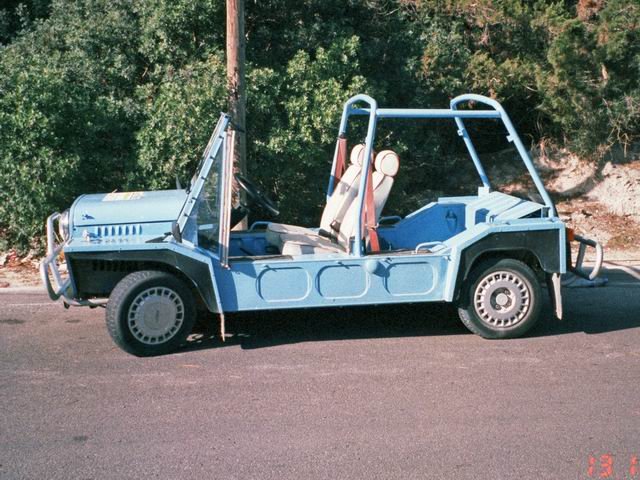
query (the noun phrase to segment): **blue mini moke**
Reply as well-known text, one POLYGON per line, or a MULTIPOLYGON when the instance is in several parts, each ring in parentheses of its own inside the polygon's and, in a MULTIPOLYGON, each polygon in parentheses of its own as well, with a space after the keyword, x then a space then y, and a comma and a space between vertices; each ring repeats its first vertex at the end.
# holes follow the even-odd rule
POLYGON ((226 114, 221 115, 194 177, 187 189, 81 195, 66 212, 52 214, 47 221, 48 254, 41 264, 42 280, 52 300, 62 299, 66 306, 105 306, 107 328, 115 343, 125 351, 142 356, 168 353, 185 342, 199 313, 208 312, 210 319, 220 318, 223 339, 225 312, 427 302, 455 302, 464 325, 483 338, 514 338, 526 333, 538 320, 543 299, 541 285, 547 285, 556 317, 562 318, 561 275, 569 271, 594 280, 602 264, 602 249, 598 243, 575 235, 563 224, 524 146, 504 109, 494 99, 468 94, 452 99, 449 109, 379 109, 375 100, 365 95, 354 96, 344 105, 324 209, 319 225, 314 228, 260 221, 247 230, 234 230, 254 203, 277 215, 277 206, 247 178, 233 173, 235 127, 226 114), (480 182, 477 195, 441 198, 406 216, 380 216, 401 166, 397 153, 389 149, 373 152, 377 121, 390 118, 452 120, 477 170, 480 182), (493 191, 464 123, 466 119, 501 119, 537 190, 538 202, 493 191), (349 148, 347 136, 349 118, 363 115, 368 122, 365 142, 349 148), (589 274, 581 268, 586 246, 596 247, 596 265, 589 274), (234 180, 249 201, 234 204, 234 180), (570 241, 580 242, 576 263, 572 265, 570 241), (463 104, 483 105, 485 109, 457 108, 463 104))

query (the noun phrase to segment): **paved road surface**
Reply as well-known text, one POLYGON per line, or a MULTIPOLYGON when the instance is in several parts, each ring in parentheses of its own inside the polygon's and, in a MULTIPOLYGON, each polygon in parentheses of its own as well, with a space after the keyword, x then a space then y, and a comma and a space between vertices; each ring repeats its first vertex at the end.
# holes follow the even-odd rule
POLYGON ((640 478, 640 469, 633 475, 632 457, 640 454, 640 283, 624 272, 616 272, 609 287, 566 291, 567 319, 560 324, 547 318, 526 338, 510 341, 485 341, 466 332, 447 308, 425 306, 233 316, 230 327, 236 335, 225 344, 203 337, 178 354, 140 360, 116 349, 106 334, 103 310, 64 309, 37 294, 0 294, 0 479, 181 479, 230 478, 299 479, 317 478, 372 479, 587 479, 589 456, 596 458, 592 478, 607 473, 605 453, 613 455, 613 479, 640 478))

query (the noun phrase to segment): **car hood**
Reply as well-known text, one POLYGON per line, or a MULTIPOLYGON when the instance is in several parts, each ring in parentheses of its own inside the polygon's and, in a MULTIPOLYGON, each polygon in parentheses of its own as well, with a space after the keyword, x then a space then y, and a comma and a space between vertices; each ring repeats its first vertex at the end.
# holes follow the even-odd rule
POLYGON ((142 223, 176 221, 186 199, 186 190, 166 190, 157 191, 119 192, 85 195, 78 197, 71 208, 71 220, 74 227, 83 227, 95 225, 122 224, 138 224, 142 223))

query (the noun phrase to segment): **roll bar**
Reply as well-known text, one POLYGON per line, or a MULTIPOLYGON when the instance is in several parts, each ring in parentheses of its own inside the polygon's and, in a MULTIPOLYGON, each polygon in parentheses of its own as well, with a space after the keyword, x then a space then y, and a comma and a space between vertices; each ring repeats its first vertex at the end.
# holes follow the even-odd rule
MULTIPOLYGON (((366 115, 369 115, 369 120, 365 142, 365 150, 363 158, 370 160, 373 148, 373 142, 375 138, 375 130, 377 122, 376 112, 378 111, 377 102, 370 96, 364 94, 360 94, 350 98, 345 104, 343 110, 338 138, 344 137, 347 133, 348 121, 349 116, 355 112, 366 111, 366 115), (365 103, 369 105, 369 109, 356 109, 352 107, 358 103, 365 103)), ((356 232, 362 232, 363 221, 363 217, 362 213, 364 206, 366 186, 369 170, 372 166, 370 161, 364 161, 362 165, 358 195, 357 199, 358 205, 358 217, 356 223, 356 232)), ((327 198, 332 194, 335 186, 335 176, 337 167, 338 145, 336 145, 327 194, 327 198)), ((362 235, 358 234, 355 239, 354 251, 357 256, 362 256, 364 251, 363 244, 362 235)))
MULTIPOLYGON (((466 102, 473 101, 491 106, 498 113, 502 122, 508 131, 507 140, 514 144, 528 171, 538 191, 549 211, 549 216, 557 216, 555 206, 536 170, 530 157, 508 115, 500 103, 495 100, 481 95, 473 94, 465 94, 452 99, 450 103, 451 109, 457 111, 458 104, 466 102)), ((461 116, 454 117, 459 130, 458 132, 463 138, 470 154, 474 160, 480 172, 482 167, 472 142, 466 130, 461 116)), ((484 186, 489 186, 487 178, 487 184, 484 186)))
MULTIPOLYGON (((360 94, 352 97, 344 104, 339 130, 338 139, 346 136, 347 132, 349 116, 354 114, 361 115, 365 114, 369 116, 369 126, 367 134, 367 138, 374 139, 376 122, 377 102, 371 97, 364 94, 360 94), (369 105, 370 109, 357 109, 352 107, 359 102, 363 102, 369 105)), ((338 149, 338 142, 336 142, 336 148, 334 154, 330 178, 327 193, 327 198, 332 194, 335 187, 335 178, 337 165, 338 149)), ((370 156, 372 147, 372 141, 366 153, 370 156)))
MULTIPOLYGON (((490 188, 490 182, 473 143, 464 124, 464 119, 500 119, 508 131, 507 140, 514 144, 523 162, 547 208, 549 217, 557 216, 555 206, 535 168, 529 155, 504 108, 495 100, 478 94, 466 94, 458 96, 451 100, 449 109, 412 109, 378 108, 377 103, 371 96, 360 94, 350 98, 344 105, 339 132, 339 139, 347 134, 349 116, 368 116, 369 120, 365 145, 365 158, 370 158, 375 137, 375 131, 377 120, 381 118, 430 119, 453 119, 455 123, 475 166, 484 187, 490 188), (459 110, 457 106, 467 102, 475 102, 491 107, 485 110, 459 110), (369 108, 357 108, 356 104, 366 103, 369 108)), ((358 214, 357 225, 358 231, 362 231, 362 211, 364 204, 366 181, 371 162, 363 162, 358 197, 358 214)), ((337 165, 338 146, 336 145, 327 193, 327 198, 332 194, 335 187, 335 177, 337 165)), ((362 241, 359 234, 356 238, 354 251, 357 256, 363 256, 362 241)))

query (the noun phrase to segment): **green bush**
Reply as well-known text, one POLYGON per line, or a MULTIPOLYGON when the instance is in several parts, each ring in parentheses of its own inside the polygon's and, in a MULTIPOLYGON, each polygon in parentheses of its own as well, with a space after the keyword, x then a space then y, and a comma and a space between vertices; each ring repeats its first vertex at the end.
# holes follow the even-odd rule
POLYGON ((139 88, 138 95, 145 100, 144 122, 137 135, 138 166, 135 177, 129 179, 129 184, 134 188, 144 187, 153 189, 174 188, 176 175, 183 185, 190 178, 215 125, 221 111, 225 110, 226 88, 225 64, 222 53, 215 53, 205 60, 195 62, 176 71, 168 70, 158 85, 149 84, 139 88))
POLYGON ((351 96, 362 91, 372 93, 363 77, 359 74, 358 56, 360 45, 357 37, 338 39, 328 48, 319 48, 311 54, 300 50, 288 63, 285 68, 277 72, 266 69, 255 69, 250 72, 251 89, 248 96, 248 136, 251 140, 248 155, 251 160, 250 175, 258 179, 279 202, 283 221, 296 222, 312 225, 319 221, 320 208, 323 204, 343 103, 351 96))
POLYGON ((21 32, 29 28, 35 20, 47 17, 50 9, 51 0, 4 0, 3 5, 0 9, 0 45, 9 43, 21 32))
POLYGON ((110 190, 122 184, 126 173, 135 170, 135 132, 138 128, 139 106, 131 96, 135 79, 139 74, 135 61, 136 51, 131 47, 137 34, 136 21, 128 1, 88 1, 80 5, 70 5, 65 2, 55 2, 51 16, 2 50, 0 62, 0 229, 18 247, 25 248, 35 244, 42 233, 44 220, 51 211, 65 208, 81 192, 110 190))

